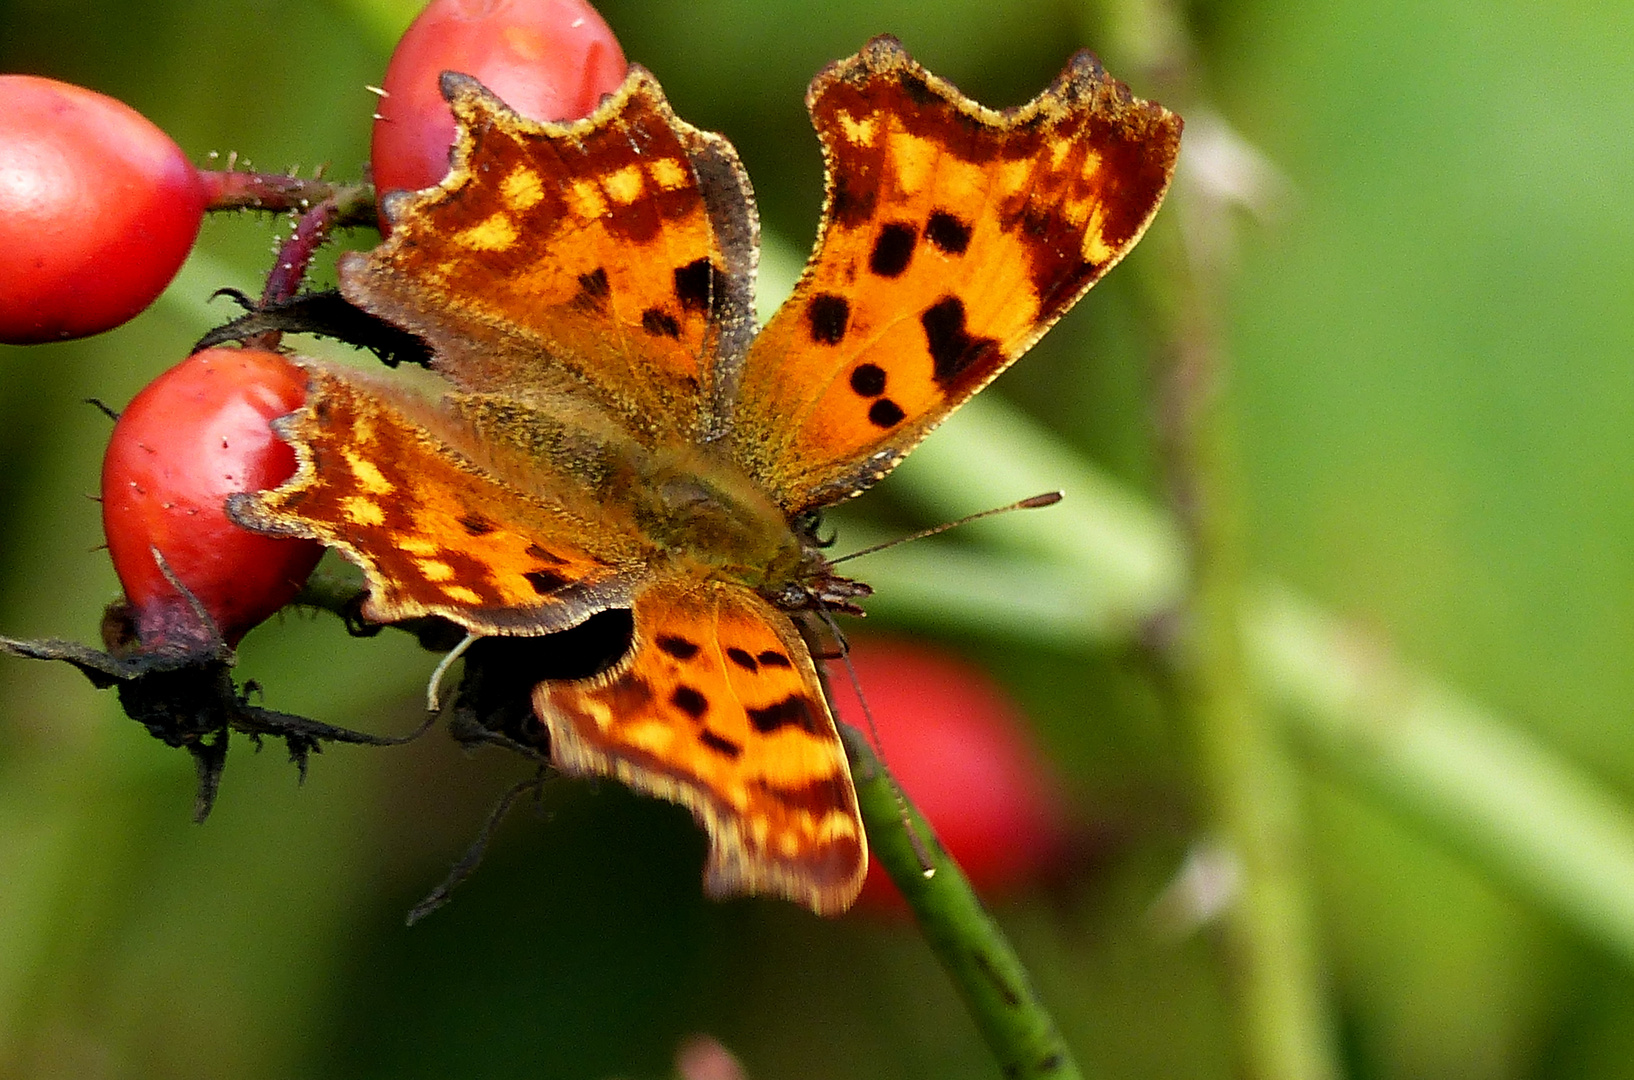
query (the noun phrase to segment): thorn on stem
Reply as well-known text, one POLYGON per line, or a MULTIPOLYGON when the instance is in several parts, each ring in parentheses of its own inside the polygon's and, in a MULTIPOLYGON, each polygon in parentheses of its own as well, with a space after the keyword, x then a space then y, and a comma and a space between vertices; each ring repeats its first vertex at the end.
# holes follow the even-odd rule
POLYGON ((117 422, 120 417, 120 413, 109 406, 101 400, 94 397, 83 399, 84 403, 92 406, 104 414, 111 422, 117 422))
POLYGON ((528 791, 541 792, 545 776, 542 768, 535 776, 520 782, 507 791, 491 813, 477 837, 458 862, 452 867, 448 876, 407 914, 406 923, 411 926, 448 902, 453 890, 470 877, 480 864, 500 824, 507 815, 517 798, 528 791))

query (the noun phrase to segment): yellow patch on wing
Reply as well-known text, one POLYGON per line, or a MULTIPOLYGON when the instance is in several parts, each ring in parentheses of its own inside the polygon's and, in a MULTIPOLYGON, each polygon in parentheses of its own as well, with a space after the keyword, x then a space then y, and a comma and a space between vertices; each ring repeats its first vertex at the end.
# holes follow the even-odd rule
POLYGON ((529 210, 544 198, 544 191, 542 179, 536 172, 526 169, 517 169, 506 176, 501 185, 501 195, 508 208, 517 213, 529 210))
POLYGON ((683 188, 692 182, 691 174, 682 167, 680 163, 673 159, 657 159, 650 164, 650 172, 653 180, 662 190, 671 191, 683 188))
POLYGON ((631 164, 612 171, 602 178, 602 184, 609 197, 615 202, 628 205, 636 201, 646 190, 645 173, 641 165, 631 164))
POLYGON ((515 221, 509 212, 500 210, 482 221, 454 234, 456 241, 465 247, 479 251, 494 252, 507 250, 516 244, 519 234, 515 221))
POLYGON ((349 467, 360 488, 368 494, 378 496, 391 494, 395 488, 375 464, 360 453, 354 451, 345 455, 349 467))
POLYGON ((343 516, 346 521, 353 525, 361 527, 379 526, 385 523, 385 512, 379 503, 370 498, 362 496, 348 496, 342 500, 343 516))

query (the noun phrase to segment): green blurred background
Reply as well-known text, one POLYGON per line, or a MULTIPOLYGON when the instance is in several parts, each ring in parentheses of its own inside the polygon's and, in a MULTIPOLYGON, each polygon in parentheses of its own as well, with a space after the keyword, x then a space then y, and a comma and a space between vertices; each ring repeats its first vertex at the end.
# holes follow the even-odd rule
MULTIPOLYGON (((1241 215, 1223 277, 1252 564, 1351 620, 1357 638, 1440 674, 1626 802, 1634 794, 1634 5, 1445 1, 1302 4, 1216 0, 1181 11, 1199 78, 1193 94, 1278 169, 1263 219, 1241 215)), ((462 851, 500 791, 527 767, 496 752, 470 758, 440 735, 401 750, 329 749, 300 789, 280 747, 236 743, 213 818, 191 824, 192 762, 152 740, 70 670, 0 661, 0 1077, 666 1076, 679 1038, 707 1030, 739 1053, 753 1077, 994 1076, 995 1069, 923 942, 905 925, 858 916, 822 922, 782 902, 706 903, 697 894, 703 843, 683 813, 604 784, 550 784, 541 815, 518 813, 455 903, 409 931, 401 919, 462 851)), ((1320 963, 1351 1077, 1634 1077, 1632 957, 1578 931, 1460 848, 1427 837, 1413 815, 1317 755, 1298 758, 1320 963)), ((1232 1075, 1227 978, 1208 930, 1179 941, 1154 932, 1147 913, 1201 833, 1192 757, 1161 677, 1127 636, 1006 632, 1003 620, 919 614, 911 624, 995 673, 1026 706, 1085 820, 1114 840, 1068 889, 1005 901, 998 913, 1089 1073, 1113 1078, 1232 1075)), ((371 84, 415 5, 377 0, 0 0, 0 68, 75 80, 132 103, 198 158, 230 150, 269 171, 324 162, 352 177, 366 160, 371 84)), ((754 178, 768 233, 800 250, 816 225, 821 167, 801 102, 809 75, 878 32, 895 32, 926 65, 993 106, 1025 101, 1083 44, 1144 93, 1126 19, 1095 3, 950 0, 812 5, 744 0, 608 2, 601 6, 630 56, 658 74, 681 116, 733 138, 754 178)), ((226 309, 202 304, 214 286, 258 287, 274 224, 249 217, 207 222, 200 254, 164 303, 125 328, 85 343, 0 351, 0 628, 9 635, 93 638, 101 606, 117 593, 92 500, 107 421, 80 399, 125 401, 226 309)), ((992 391, 1014 401, 1082 456, 1155 503, 1164 495, 1153 430, 1153 335, 1135 286, 1140 250, 992 391)), ((246 640, 240 673, 265 685, 268 705, 382 732, 412 728, 430 659, 401 640, 348 641, 334 619, 290 615, 246 640)), ((864 501, 893 522, 917 520, 910 473, 864 501)))

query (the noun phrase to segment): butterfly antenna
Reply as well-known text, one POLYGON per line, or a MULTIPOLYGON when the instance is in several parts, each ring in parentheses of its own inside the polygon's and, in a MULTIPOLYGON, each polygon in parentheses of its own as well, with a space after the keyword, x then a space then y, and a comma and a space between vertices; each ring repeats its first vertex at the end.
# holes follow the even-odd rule
POLYGON ((442 658, 431 675, 427 687, 427 709, 434 714, 440 710, 440 688, 449 668, 481 636, 469 631, 465 638, 442 658))
POLYGON ((902 537, 880 543, 830 560, 831 565, 840 563, 902 544, 930 537, 977 520, 1019 510, 1045 507, 1054 505, 1062 500, 1065 494, 1059 490, 1044 493, 1006 505, 985 510, 902 537))
MULTIPOLYGON (((850 682, 860 704, 866 721, 869 738, 876 754, 884 762, 885 755, 876 722, 850 654, 849 642, 825 606, 818 605, 817 609, 833 634, 839 647, 838 657, 844 665, 850 682)), ((925 878, 929 879, 935 872, 934 864, 911 819, 906 799, 900 787, 887 769, 885 774, 890 784, 896 802, 900 820, 925 878)))

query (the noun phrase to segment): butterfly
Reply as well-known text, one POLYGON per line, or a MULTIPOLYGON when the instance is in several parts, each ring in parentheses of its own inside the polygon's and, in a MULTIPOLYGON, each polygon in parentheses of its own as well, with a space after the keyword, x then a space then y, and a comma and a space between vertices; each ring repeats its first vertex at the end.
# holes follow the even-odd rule
POLYGON ((816 537, 816 513, 878 482, 933 428, 1025 351, 1137 242, 1165 195, 1179 147, 1180 118, 1129 93, 1084 52, 1034 101, 1004 113, 983 108, 913 61, 894 38, 881 37, 817 75, 806 99, 826 158, 826 201, 816 247, 792 295, 761 329, 752 314, 759 225, 748 179, 730 143, 677 119, 652 75, 637 66, 588 119, 558 125, 523 120, 471 78, 448 73, 441 84, 460 126, 449 175, 436 187, 383 200, 391 231, 380 247, 341 259, 340 288, 348 302, 424 340, 444 386, 433 400, 386 379, 308 360, 308 402, 278 426, 298 455, 297 473, 278 489, 235 497, 230 512, 246 528, 322 540, 362 568, 369 592, 362 614, 376 623, 437 616, 478 635, 551 635, 613 608, 632 613, 632 644, 616 662, 588 678, 540 681, 531 698, 557 768, 572 775, 605 775, 690 808, 709 835, 705 890, 714 897, 770 893, 828 915, 848 908, 866 871, 866 841, 846 760, 812 652, 825 612, 853 610, 868 588, 835 572, 816 537))

